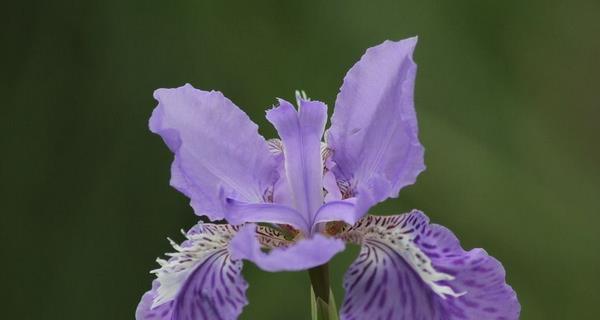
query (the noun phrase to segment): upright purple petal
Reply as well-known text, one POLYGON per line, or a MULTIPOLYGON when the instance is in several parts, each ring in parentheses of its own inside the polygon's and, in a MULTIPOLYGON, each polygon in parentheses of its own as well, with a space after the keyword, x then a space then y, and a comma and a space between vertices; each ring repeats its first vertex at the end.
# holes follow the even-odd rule
POLYGON ((228 249, 229 241, 238 229, 228 225, 220 225, 204 224, 189 231, 186 236, 188 240, 180 245, 172 243, 177 252, 170 254, 170 260, 158 260, 162 267, 152 272, 157 273, 157 278, 153 283, 152 289, 143 296, 136 311, 136 320, 182 320, 211 319, 230 320, 237 319, 247 302, 245 292, 248 286, 241 274, 242 264, 241 260, 232 259, 228 249))
POLYGON ((274 272, 279 271, 293 271, 304 270, 327 263, 335 254, 344 250, 345 246, 342 240, 330 238, 317 234, 310 238, 300 240, 286 247, 277 247, 270 250, 267 254, 261 250, 261 244, 256 233, 256 225, 248 224, 240 229, 231 243, 230 249, 233 257, 237 259, 247 259, 254 263, 260 268, 266 271, 274 272))
POLYGON ((222 219, 224 215, 220 196, 221 188, 226 197, 248 202, 262 202, 267 189, 272 186, 276 177, 276 166, 273 156, 269 153, 266 142, 257 132, 258 128, 247 115, 219 92, 213 91, 209 92, 198 90, 188 84, 174 89, 157 89, 153 95, 159 103, 154 111, 150 120, 150 130, 160 135, 175 155, 172 170, 171 184, 191 199, 191 204, 197 215, 206 215, 212 219, 222 219))
POLYGON ((344 284, 346 295, 341 311, 341 319, 390 319, 411 320, 415 319, 444 320, 519 319, 520 306, 513 291, 505 282, 505 274, 501 264, 480 249, 464 251, 455 236, 446 228, 436 225, 430 225, 427 217, 419 211, 397 216, 381 217, 367 216, 346 232, 343 236, 346 240, 358 243, 362 246, 359 256, 346 273, 344 284))
POLYGON ((298 113, 289 102, 280 100, 280 105, 267 112, 267 118, 276 128, 283 142, 286 177, 293 195, 294 207, 305 216, 307 221, 312 224, 314 215, 323 202, 323 161, 321 155, 321 140, 327 118, 327 107, 322 102, 301 100, 298 113))
POLYGON ((327 138, 329 147, 333 149, 333 159, 336 163, 335 172, 338 179, 352 182, 359 199, 365 192, 370 193, 366 202, 358 207, 363 210, 389 197, 396 197, 402 187, 414 183, 418 174, 425 169, 423 158, 424 150, 418 139, 418 129, 413 98, 416 65, 413 61, 412 54, 418 38, 410 38, 397 42, 387 41, 368 50, 362 57, 348 72, 336 100, 335 108, 327 138), (378 190, 373 192, 369 191, 370 187, 378 190))

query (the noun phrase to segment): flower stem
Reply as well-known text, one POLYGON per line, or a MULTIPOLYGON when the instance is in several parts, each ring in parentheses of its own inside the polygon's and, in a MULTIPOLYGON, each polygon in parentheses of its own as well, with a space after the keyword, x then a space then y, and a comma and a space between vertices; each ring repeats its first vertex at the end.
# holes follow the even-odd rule
POLYGON ((338 318, 336 304, 330 288, 329 272, 328 263, 320 266, 312 268, 308 270, 311 283, 311 300, 312 320, 337 320, 338 318))
POLYGON ((325 303, 329 303, 329 290, 330 286, 329 279, 329 272, 328 263, 320 266, 315 267, 308 270, 310 279, 314 293, 316 298, 322 299, 325 303))

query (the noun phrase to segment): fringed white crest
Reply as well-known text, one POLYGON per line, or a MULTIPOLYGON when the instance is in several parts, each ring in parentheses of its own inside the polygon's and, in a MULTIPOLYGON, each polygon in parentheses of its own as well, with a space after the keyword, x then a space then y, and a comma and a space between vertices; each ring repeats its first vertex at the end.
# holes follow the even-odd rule
POLYGON ((237 230, 235 226, 225 225, 203 224, 195 227, 187 233, 181 231, 187 239, 180 245, 169 239, 168 240, 176 252, 165 254, 170 258, 167 260, 159 258, 155 261, 159 262, 160 268, 150 271, 156 275, 160 285, 157 292, 158 293, 153 302, 152 308, 174 299, 182 285, 196 266, 216 254, 228 254, 227 249, 229 242, 237 230))
POLYGON ((344 240, 366 246, 370 246, 377 250, 368 251, 372 253, 378 250, 388 254, 395 253, 401 256, 403 259, 436 294, 445 299, 447 297, 459 297, 465 294, 464 292, 457 293, 451 287, 438 283, 441 281, 450 281, 454 279, 453 276, 436 270, 433 266, 431 260, 424 251, 420 249, 416 242, 418 241, 418 229, 422 227, 425 221, 417 221, 417 216, 410 214, 395 216, 367 216, 357 223, 347 231, 340 235, 344 240))

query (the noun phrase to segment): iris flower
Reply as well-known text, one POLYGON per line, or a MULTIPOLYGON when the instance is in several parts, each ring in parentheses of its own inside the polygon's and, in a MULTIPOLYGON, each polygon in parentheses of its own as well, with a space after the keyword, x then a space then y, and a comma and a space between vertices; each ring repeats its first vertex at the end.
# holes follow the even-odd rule
POLYGON ((416 68, 412 55, 417 39, 411 38, 396 42, 388 41, 369 49, 347 74, 336 100, 330 127, 326 132, 327 106, 297 93, 297 109, 290 103, 280 99, 275 107, 266 112, 266 117, 278 132, 280 139, 265 140, 247 115, 219 92, 198 90, 189 85, 173 89, 157 89, 154 96, 158 104, 150 119, 150 130, 160 135, 174 155, 171 171, 171 185, 188 197, 195 213, 213 221, 225 219, 229 224, 199 223, 184 234, 187 239, 181 244, 172 243, 174 251, 167 260, 158 259, 161 268, 152 271, 156 276, 151 290, 144 294, 136 312, 137 320, 237 319, 248 302, 245 293, 248 286, 241 273, 243 260, 248 260, 268 272, 309 270, 318 307, 332 305, 326 263, 349 243, 361 246, 359 255, 346 272, 344 282, 345 296, 338 315, 342 319, 518 319, 520 307, 513 290, 505 283, 505 271, 500 263, 481 249, 464 251, 453 233, 442 226, 431 224, 426 216, 418 211, 389 216, 366 215, 369 208, 385 199, 397 197, 402 188, 415 182, 417 175, 424 170, 424 150, 419 140, 413 97, 416 68))

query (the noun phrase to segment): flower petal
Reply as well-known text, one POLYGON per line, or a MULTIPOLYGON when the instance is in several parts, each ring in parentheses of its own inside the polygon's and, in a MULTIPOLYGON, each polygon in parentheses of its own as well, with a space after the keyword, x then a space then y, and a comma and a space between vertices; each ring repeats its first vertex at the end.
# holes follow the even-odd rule
POLYGON ((290 224, 306 234, 309 234, 310 230, 308 223, 302 215, 293 208, 273 203, 265 203, 259 204, 245 203, 229 199, 227 199, 227 209, 225 217, 229 223, 237 225, 249 222, 265 222, 279 224, 290 224))
POLYGON ((187 239, 182 245, 172 244, 176 250, 168 261, 159 259, 162 268, 153 271, 158 277, 153 283, 152 289, 144 295, 136 311, 136 320, 199 319, 220 319, 224 320, 237 319, 247 302, 245 292, 248 286, 241 274, 242 261, 232 259, 228 249, 229 241, 236 232, 236 228, 229 225, 202 224, 193 228, 186 234, 187 239))
POLYGON ((384 217, 367 216, 350 229, 343 235, 347 240, 362 243, 361 252, 346 274, 344 284, 346 295, 341 311, 341 319, 423 319, 442 320, 518 319, 520 307, 513 290, 505 282, 505 273, 500 263, 480 249, 475 249, 467 252, 463 250, 455 236, 446 228, 436 225, 430 225, 427 217, 420 212, 415 211, 404 215, 384 217))
POLYGON ((331 156, 332 152, 326 145, 324 151, 321 152, 325 154, 323 159, 325 166, 324 174, 323 179, 323 187, 326 192, 324 199, 325 203, 326 202, 343 199, 343 195, 338 184, 337 178, 334 173, 334 169, 336 165, 331 156))
POLYGON ((367 50, 358 63, 349 70, 337 97, 331 127, 328 131, 327 140, 329 147, 333 149, 333 159, 337 165, 335 172, 338 179, 351 181, 358 192, 362 186, 371 184, 376 175, 386 180, 386 183, 377 182, 378 186, 388 186, 370 195, 370 206, 389 197, 396 197, 402 187, 414 183, 418 174, 425 169, 423 160, 424 150, 418 139, 418 130, 413 98, 416 65, 412 59, 412 54, 418 38, 411 38, 397 42, 388 41, 367 50))
POLYGON ((276 180, 276 164, 267 147, 266 141, 258 134, 256 125, 249 119, 247 115, 219 92, 197 90, 188 84, 174 89, 157 89, 153 95, 159 103, 152 115, 149 125, 151 131, 160 135, 176 157, 172 167, 171 184, 191 199, 192 206, 198 215, 205 215, 214 220, 223 218, 222 204, 219 194, 221 187, 225 192, 226 197, 249 202, 262 202, 266 191, 276 180))
POLYGON ((273 188, 272 198, 272 202, 290 207, 294 207, 294 201, 293 194, 291 190, 286 176, 284 159, 283 148, 283 142, 279 139, 270 139, 266 142, 268 142, 270 152, 276 157, 278 177, 273 188))
POLYGON ((336 254, 345 248, 343 241, 339 239, 328 238, 319 234, 314 235, 312 238, 303 239, 287 247, 275 247, 268 253, 261 252, 261 244, 256 234, 256 225, 248 224, 241 228, 231 242, 230 249, 233 257, 237 259, 246 259, 251 261, 263 270, 272 272, 281 271, 295 271, 308 269, 326 263, 336 254))
POLYGON ((333 200, 326 203, 320 207, 315 216, 313 228, 319 223, 333 221, 343 221, 351 225, 355 223, 360 217, 356 217, 354 214, 356 213, 355 207, 355 198, 349 198, 344 200, 333 200))
POLYGON ((152 283, 152 289, 143 295, 140 302, 137 307, 135 316, 136 320, 172 320, 173 301, 170 301, 161 305, 152 308, 153 302, 157 295, 157 290, 159 285, 160 285, 158 281, 154 280, 152 283))
POLYGON ((289 102, 279 99, 279 106, 267 111, 267 118, 276 128, 283 142, 286 177, 293 195, 294 207, 304 216, 311 225, 313 218, 323 201, 323 161, 321 157, 321 140, 327 118, 327 105, 317 101, 308 101, 300 99, 300 104, 298 113, 289 102))

